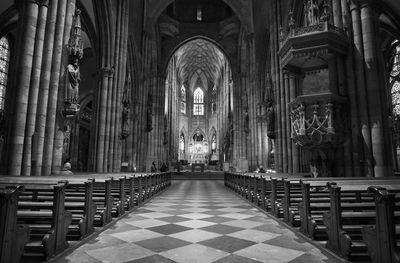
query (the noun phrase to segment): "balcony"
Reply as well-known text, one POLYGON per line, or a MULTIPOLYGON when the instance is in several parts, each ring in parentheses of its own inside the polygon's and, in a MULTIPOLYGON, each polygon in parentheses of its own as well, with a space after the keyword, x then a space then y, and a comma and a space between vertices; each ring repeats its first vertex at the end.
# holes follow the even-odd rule
POLYGON ((291 66, 305 71, 314 69, 323 68, 328 66, 328 62, 332 57, 340 55, 345 56, 348 48, 348 40, 344 32, 340 29, 326 22, 322 22, 317 24, 304 27, 295 28, 291 28, 288 34, 283 41, 278 55, 281 57, 281 66, 284 67, 291 66))

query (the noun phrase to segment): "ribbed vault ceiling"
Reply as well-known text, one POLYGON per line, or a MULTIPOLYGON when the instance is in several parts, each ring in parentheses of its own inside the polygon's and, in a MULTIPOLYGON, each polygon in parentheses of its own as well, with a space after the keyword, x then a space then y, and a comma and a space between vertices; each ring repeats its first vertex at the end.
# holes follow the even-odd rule
POLYGON ((201 75, 203 72, 205 76, 215 84, 221 71, 221 67, 224 65, 226 58, 224 54, 212 43, 206 40, 202 39, 197 39, 189 42, 180 47, 176 52, 177 58, 177 65, 178 73, 182 81, 189 81, 194 74, 201 75))

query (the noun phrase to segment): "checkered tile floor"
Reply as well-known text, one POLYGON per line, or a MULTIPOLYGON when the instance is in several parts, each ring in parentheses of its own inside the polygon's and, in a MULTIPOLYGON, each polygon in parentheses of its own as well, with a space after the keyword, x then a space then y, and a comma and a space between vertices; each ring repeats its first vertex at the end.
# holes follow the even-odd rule
POLYGON ((144 206, 136 210, 102 233, 97 237, 56 262, 108 262, 112 263, 125 262, 141 262, 152 263, 175 262, 190 263, 227 262, 231 263, 270 262, 337 262, 336 259, 324 254, 318 249, 255 208, 226 188, 221 181, 179 181, 174 183, 169 189, 149 202, 144 206))

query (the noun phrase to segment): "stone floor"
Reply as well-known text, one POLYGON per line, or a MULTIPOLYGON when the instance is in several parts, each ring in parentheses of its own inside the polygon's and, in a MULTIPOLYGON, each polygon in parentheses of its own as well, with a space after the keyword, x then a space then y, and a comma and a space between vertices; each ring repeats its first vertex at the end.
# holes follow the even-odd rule
POLYGON ((112 263, 125 262, 182 262, 186 263, 205 262, 232 263, 269 262, 339 262, 334 258, 323 252, 276 221, 258 210, 225 188, 222 181, 206 181, 175 181, 170 188, 143 206, 132 212, 95 238, 75 250, 70 254, 60 258, 55 262, 108 262, 112 263))

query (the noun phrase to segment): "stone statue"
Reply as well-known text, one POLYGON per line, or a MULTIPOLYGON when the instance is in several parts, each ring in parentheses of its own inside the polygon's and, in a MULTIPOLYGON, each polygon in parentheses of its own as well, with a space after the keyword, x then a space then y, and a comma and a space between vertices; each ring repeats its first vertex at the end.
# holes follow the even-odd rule
POLYGON ((305 11, 307 23, 307 26, 310 26, 315 25, 319 23, 319 11, 318 6, 315 1, 316 0, 309 0, 306 5, 306 9, 305 11))
POLYGON ((148 98, 146 117, 147 121, 147 126, 146 128, 147 132, 150 132, 153 128, 152 115, 153 117, 152 106, 153 106, 152 104, 153 98, 152 100, 152 95, 149 95, 148 98))
POLYGON ((211 145, 212 152, 215 152, 216 150, 216 135, 214 134, 213 133, 211 145))
POLYGON ((66 88, 67 86, 65 97, 65 101, 71 104, 78 104, 79 84, 81 79, 80 78, 80 74, 78 62, 78 59, 75 59, 74 61, 67 66, 67 83, 66 88))
POLYGON ((128 137, 130 133, 129 120, 129 115, 130 109, 129 111, 130 102, 128 92, 129 87, 130 89, 130 76, 128 76, 128 80, 129 79, 126 84, 126 86, 123 93, 122 104, 122 123, 121 138, 124 139, 128 137))
POLYGON ((267 111, 266 115, 267 121, 267 135, 270 139, 274 139, 275 137, 275 115, 273 103, 274 102, 271 101, 267 102, 267 111))
POLYGON ((249 133, 250 129, 249 124, 249 115, 248 110, 246 107, 244 114, 244 131, 247 133, 249 133))
POLYGON ((193 137, 193 140, 199 142, 203 141, 204 140, 204 136, 202 134, 201 135, 199 131, 196 131, 196 132, 193 137))

